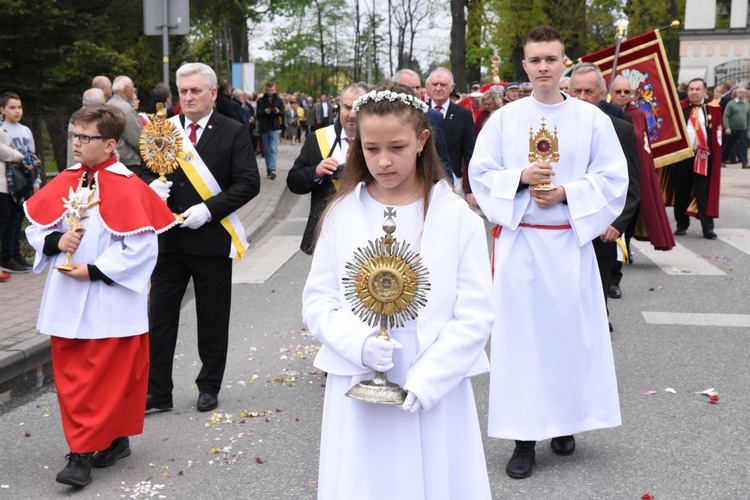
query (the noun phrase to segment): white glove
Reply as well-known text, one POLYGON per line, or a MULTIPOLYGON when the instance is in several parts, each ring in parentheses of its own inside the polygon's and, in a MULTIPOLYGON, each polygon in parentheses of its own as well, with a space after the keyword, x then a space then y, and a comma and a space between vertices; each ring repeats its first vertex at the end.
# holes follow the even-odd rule
POLYGON ((200 203, 189 208, 181 214, 186 219, 181 225, 182 228, 197 229, 212 219, 211 214, 205 203, 200 203))
POLYGON ((170 189, 173 184, 173 181, 162 182, 157 179, 153 181, 149 185, 156 193, 161 199, 166 201, 170 195, 170 189))
POLYGON ((410 413, 419 413, 422 409, 422 405, 414 393, 408 392, 404 403, 402 407, 405 412, 410 413))
POLYGON ((392 338, 390 341, 379 339, 375 336, 367 338, 363 346, 362 355, 362 364, 378 372, 385 372, 389 370, 394 366, 392 360, 394 349, 399 349, 403 347, 399 342, 392 338))

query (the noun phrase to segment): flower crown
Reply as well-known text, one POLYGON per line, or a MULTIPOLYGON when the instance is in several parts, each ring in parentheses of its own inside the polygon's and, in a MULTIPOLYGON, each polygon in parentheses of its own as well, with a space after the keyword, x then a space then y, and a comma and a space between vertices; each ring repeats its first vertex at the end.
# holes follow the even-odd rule
POLYGON ((398 100, 403 103, 409 105, 422 112, 426 113, 429 109, 426 103, 420 99, 410 94, 393 92, 389 90, 381 90, 379 91, 373 90, 362 95, 355 100, 352 106, 352 112, 356 115, 359 111, 360 107, 370 101, 378 102, 385 99, 391 102, 398 100))

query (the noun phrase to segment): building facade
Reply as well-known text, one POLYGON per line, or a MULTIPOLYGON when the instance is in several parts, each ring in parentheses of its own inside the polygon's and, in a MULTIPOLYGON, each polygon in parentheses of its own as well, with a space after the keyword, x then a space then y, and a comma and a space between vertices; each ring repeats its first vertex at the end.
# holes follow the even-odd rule
POLYGON ((685 19, 680 36, 680 68, 678 82, 685 82, 698 77, 705 79, 709 87, 730 80, 746 85, 750 84, 750 0, 686 0, 685 19))

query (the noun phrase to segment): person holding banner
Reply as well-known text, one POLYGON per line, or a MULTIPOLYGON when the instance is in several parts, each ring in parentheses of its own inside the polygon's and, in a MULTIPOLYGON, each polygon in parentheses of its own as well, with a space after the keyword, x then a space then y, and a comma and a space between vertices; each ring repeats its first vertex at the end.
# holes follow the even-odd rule
POLYGON ((488 426, 488 436, 515 440, 515 450, 505 469, 508 477, 525 478, 532 474, 536 441, 552 438, 551 451, 558 455, 571 455, 577 446, 573 434, 621 425, 618 391, 604 297, 592 240, 602 234, 623 211, 628 187, 627 162, 610 119, 597 108, 559 91, 559 81, 566 63, 562 38, 556 29, 545 26, 532 29, 525 39, 523 66, 534 88, 531 97, 506 104, 487 120, 476 144, 469 170, 472 189, 486 218, 496 224, 493 256, 496 319, 493 325, 488 426))
POLYGON ((700 221, 704 239, 716 239, 717 235, 714 231, 714 218, 718 217, 719 205, 722 146, 722 109, 718 106, 706 105, 707 97, 706 82, 700 78, 695 78, 688 83, 688 97, 681 104, 687 127, 687 134, 695 155, 674 165, 674 180, 675 188, 674 215, 677 227, 674 234, 678 236, 685 235, 690 224, 689 216, 697 217, 700 221), (697 211, 693 210, 691 202, 694 198, 697 211))
POLYGON ((258 168, 246 128, 239 122, 221 115, 213 109, 217 94, 217 77, 210 67, 201 63, 187 63, 176 71, 176 80, 183 116, 178 115, 169 119, 182 136, 184 154, 180 159, 180 168, 167 175, 168 183, 155 180, 155 175, 143 168, 141 176, 167 202, 170 209, 185 218, 180 226, 159 236, 159 256, 151 281, 149 319, 151 367, 146 410, 167 410, 173 408, 172 389, 172 368, 179 324, 180 307, 189 279, 193 279, 196 300, 198 348, 202 366, 196 380, 199 393, 197 408, 200 412, 216 409, 227 357, 231 294, 232 259, 243 257, 248 246, 243 227, 235 212, 258 194, 260 187, 258 168))

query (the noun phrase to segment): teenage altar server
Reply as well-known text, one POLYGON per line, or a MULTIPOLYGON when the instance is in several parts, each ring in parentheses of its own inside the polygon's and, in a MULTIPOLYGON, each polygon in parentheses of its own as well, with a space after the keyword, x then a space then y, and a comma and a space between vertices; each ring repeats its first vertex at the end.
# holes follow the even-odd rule
POLYGON ((490 399, 488 430, 489 436, 516 440, 516 448, 505 472, 512 478, 528 478, 535 463, 535 441, 552 438, 552 452, 567 456, 575 450, 574 434, 588 430, 618 426, 621 422, 616 378, 605 304, 592 240, 602 234, 623 210, 628 184, 627 164, 610 119, 594 106, 588 105, 559 92, 559 80, 565 66, 564 45, 558 32, 551 27, 532 28, 525 41, 523 65, 534 87, 532 96, 502 107, 488 119, 478 140, 469 169, 472 188, 481 210, 496 225, 494 248, 494 293, 496 314, 492 337, 490 399), (530 188, 550 183, 557 187, 545 191, 530 188), (530 160, 530 152, 540 160, 530 160))
POLYGON ((489 363, 483 350, 491 329, 493 314, 486 237, 481 219, 451 189, 436 151, 426 113, 428 108, 409 87, 389 82, 359 97, 354 104, 358 129, 338 190, 322 220, 322 227, 303 295, 303 317, 313 335, 323 343, 314 365, 327 373, 320 451, 318 498, 322 500, 442 500, 459 499, 487 500, 491 498, 482 441, 470 377, 488 371, 489 363), (431 286, 418 318, 390 331, 391 341, 377 339, 379 328, 372 328, 355 316, 341 280, 356 250, 383 235, 384 211, 396 210, 395 239, 408 242, 413 250, 420 253, 431 286), (344 396, 353 384, 373 377, 373 370, 387 371, 389 380, 402 386, 407 393, 404 404, 396 406, 367 403, 344 396))
POLYGON ((41 333, 51 336, 52 363, 64 433, 70 450, 66 467, 58 473, 56 481, 81 488, 92 482, 92 467, 107 467, 130 454, 128 436, 140 434, 143 428, 149 367, 147 292, 150 275, 156 263, 158 250, 157 233, 165 231, 175 224, 174 216, 155 192, 116 159, 113 153, 125 126, 125 116, 116 108, 103 104, 86 107, 74 113, 71 120, 75 128, 67 136, 73 143, 74 156, 78 163, 64 171, 25 203, 25 211, 31 223, 26 230, 27 238, 36 251, 33 271, 41 273, 47 265, 51 266, 44 289, 37 327, 41 333))

